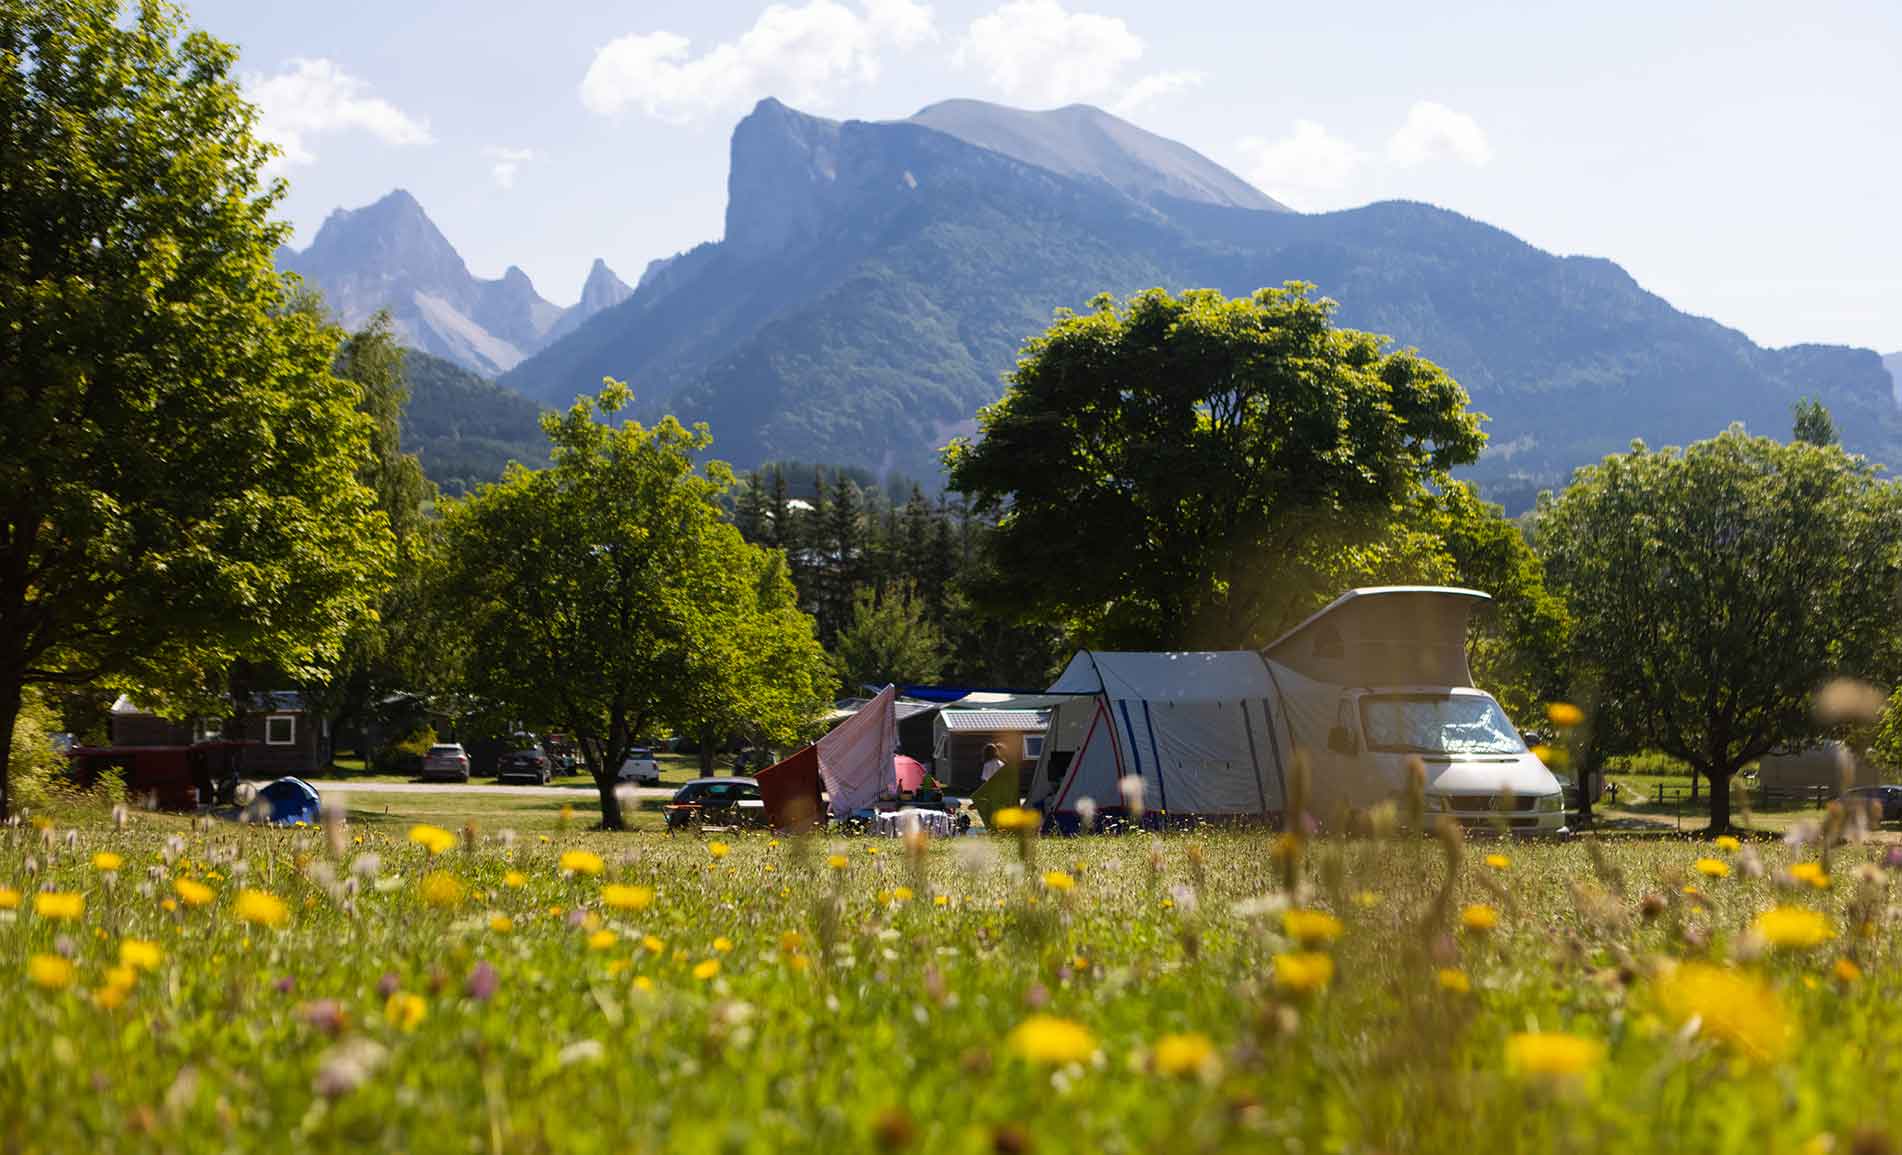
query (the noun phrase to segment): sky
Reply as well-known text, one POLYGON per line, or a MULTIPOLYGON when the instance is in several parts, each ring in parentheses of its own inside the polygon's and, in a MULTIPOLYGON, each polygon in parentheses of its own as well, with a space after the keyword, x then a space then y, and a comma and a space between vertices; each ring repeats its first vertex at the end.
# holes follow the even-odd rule
POLYGON ((648 261, 721 236, 730 129, 758 99, 771 95, 807 112, 841 118, 898 119, 942 98, 975 97, 1032 109, 1089 102, 1193 147, 1295 208, 1317 212, 1398 197, 1431 202, 1498 226, 1552 252, 1609 257, 1678 307, 1734 326, 1767 346, 1817 341, 1902 350, 1902 4, 1891 0, 1561 0, 1368 0, 1331 4, 1277 0, 930 0, 699 0, 695 3, 539 0, 326 0, 325 4, 187 0, 192 23, 240 47, 242 80, 275 143, 301 248, 333 208, 361 206, 400 186, 414 194, 479 277, 519 264, 547 299, 570 304, 597 256, 632 284, 648 261))

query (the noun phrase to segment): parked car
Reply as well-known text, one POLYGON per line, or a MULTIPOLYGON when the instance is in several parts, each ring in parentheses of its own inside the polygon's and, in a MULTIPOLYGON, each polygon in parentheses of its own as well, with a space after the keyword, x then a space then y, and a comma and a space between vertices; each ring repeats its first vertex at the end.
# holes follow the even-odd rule
POLYGON ((525 782, 538 785, 547 785, 553 776, 553 762, 541 745, 531 739, 527 743, 521 744, 519 748, 505 754, 498 760, 497 782, 525 782))
POLYGON ((1902 786, 1892 785, 1879 785, 1852 789, 1842 794, 1841 801, 1866 805, 1873 803, 1880 806, 1880 814, 1876 821, 1885 822, 1902 820, 1902 786))
POLYGON ((468 782, 470 777, 470 759, 463 747, 456 743, 432 745, 424 756, 420 776, 423 780, 439 780, 468 782))
POLYGON ((660 767, 652 749, 648 747, 635 747, 629 750, 619 770, 618 777, 619 782, 641 785, 658 785, 660 781, 660 767))
POLYGON ((703 825, 730 825, 761 826, 765 825, 765 810, 757 780, 749 777, 714 777, 695 779, 682 786, 662 809, 669 830, 689 829, 703 825))

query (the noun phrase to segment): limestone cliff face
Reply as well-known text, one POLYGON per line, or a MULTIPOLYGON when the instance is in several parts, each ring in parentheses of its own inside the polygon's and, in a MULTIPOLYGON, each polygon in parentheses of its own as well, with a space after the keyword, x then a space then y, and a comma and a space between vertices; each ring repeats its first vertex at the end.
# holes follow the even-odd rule
POLYGON ((768 97, 737 125, 732 140, 724 243, 738 256, 768 256, 815 238, 835 202, 840 160, 840 123, 802 114, 768 97))

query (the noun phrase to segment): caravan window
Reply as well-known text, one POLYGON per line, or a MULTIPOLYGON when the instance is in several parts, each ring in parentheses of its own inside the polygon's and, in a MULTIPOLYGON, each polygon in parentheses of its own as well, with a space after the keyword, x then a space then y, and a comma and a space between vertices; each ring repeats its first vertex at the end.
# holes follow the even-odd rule
POLYGON ((1369 696, 1361 702, 1363 730, 1368 747, 1375 750, 1425 754, 1518 754, 1527 748, 1498 705, 1491 698, 1474 694, 1406 694, 1369 696))

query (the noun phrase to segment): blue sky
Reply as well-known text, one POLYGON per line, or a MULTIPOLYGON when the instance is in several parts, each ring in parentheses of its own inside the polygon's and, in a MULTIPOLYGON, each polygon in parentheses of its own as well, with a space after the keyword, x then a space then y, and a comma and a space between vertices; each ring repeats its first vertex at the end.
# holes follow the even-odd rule
POLYGON ((1307 3, 1182 0, 1166 5, 1099 0, 705 0, 696 4, 496 0, 332 0, 320 5, 201 0, 189 7, 194 23, 240 46, 247 87, 265 106, 292 190, 286 208, 305 244, 332 207, 361 205, 400 185, 414 193, 479 276, 519 263, 550 300, 571 303, 596 255, 633 282, 646 262, 720 235, 731 124, 765 94, 825 116, 894 119, 937 100, 964 95, 1032 108, 1086 100, 1194 147, 1300 209, 1339 208, 1395 196, 1431 201, 1500 226, 1550 251, 1608 256, 1683 309, 1717 318, 1770 345, 1822 340, 1902 350, 1902 4, 1892 2, 1715 0, 1307 3))

